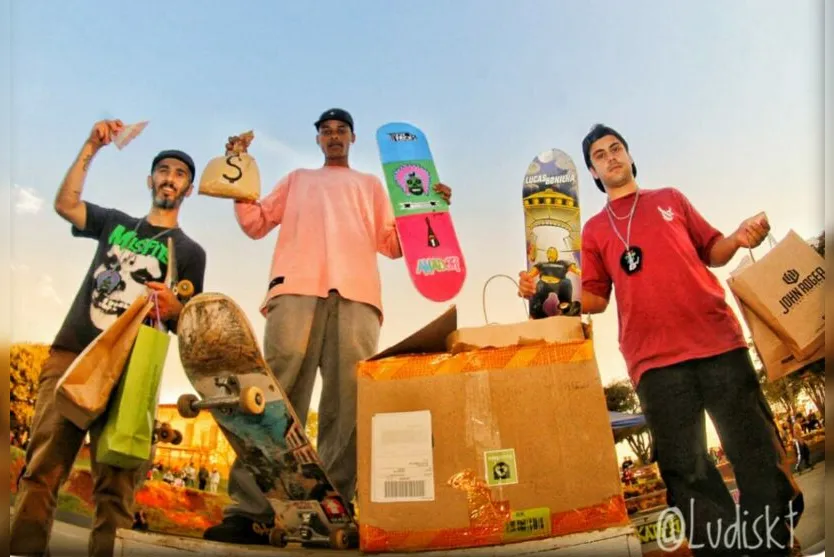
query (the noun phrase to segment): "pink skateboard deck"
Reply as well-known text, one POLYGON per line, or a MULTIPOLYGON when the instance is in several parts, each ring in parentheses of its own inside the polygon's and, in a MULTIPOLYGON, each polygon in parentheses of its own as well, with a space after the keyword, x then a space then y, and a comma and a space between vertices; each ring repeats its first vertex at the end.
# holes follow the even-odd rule
POLYGON ((404 259, 414 286, 425 298, 437 302, 447 301, 459 294, 466 277, 466 265, 453 224, 448 205, 433 188, 439 179, 426 138, 422 131, 410 124, 396 122, 383 125, 377 131, 377 142, 389 195, 393 208, 404 259))

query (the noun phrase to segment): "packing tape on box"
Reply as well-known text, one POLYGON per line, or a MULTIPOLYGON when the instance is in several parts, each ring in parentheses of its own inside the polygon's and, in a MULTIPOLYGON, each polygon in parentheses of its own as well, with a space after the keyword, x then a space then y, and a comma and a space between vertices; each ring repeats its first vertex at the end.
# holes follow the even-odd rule
MULTIPOLYGON (((360 535, 364 551, 373 552, 474 547, 594 530, 629 523, 623 497, 619 495, 589 507, 551 514, 550 509, 511 509, 510 502, 504 495, 504 485, 489 486, 485 480, 486 473, 467 468, 452 475, 446 482, 449 486, 466 494, 470 527, 422 531, 389 531, 367 524, 360 524, 360 535)), ((356 370, 358 378, 382 381, 467 373, 470 377, 463 395, 467 420, 463 441, 476 456, 476 461, 486 464, 485 451, 503 446, 499 428, 493 417, 490 372, 506 371, 589 360, 594 358, 593 342, 587 339, 556 344, 543 342, 497 348, 481 348, 453 354, 448 353, 395 356, 379 360, 361 362, 356 370)))
POLYGON ((361 362, 356 370, 358 378, 380 381, 488 371, 510 370, 564 363, 585 361, 594 358, 593 343, 587 339, 557 344, 542 342, 526 345, 517 345, 498 348, 486 348, 451 354, 447 353, 395 356, 379 360, 365 361, 361 362))
MULTIPOLYGON (((465 446, 474 456, 475 463, 481 461, 487 448, 502 447, 499 427, 494 417, 490 384, 490 376, 488 371, 469 372, 464 399, 465 413, 467 417, 464 439, 465 446)), ((493 532, 497 534, 503 532, 505 523, 510 519, 508 504, 499 505, 494 502, 491 488, 486 483, 484 479, 487 469, 482 475, 471 469, 465 469, 451 476, 447 481, 448 485, 465 493, 467 498, 470 526, 493 532)), ((498 501, 504 501, 503 487, 498 486, 498 501)))

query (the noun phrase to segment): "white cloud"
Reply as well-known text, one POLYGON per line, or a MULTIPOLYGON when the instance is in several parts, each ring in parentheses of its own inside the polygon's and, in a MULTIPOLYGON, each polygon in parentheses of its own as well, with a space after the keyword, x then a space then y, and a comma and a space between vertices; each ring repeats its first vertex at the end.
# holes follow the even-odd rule
POLYGON ((37 214, 42 208, 44 201, 34 189, 21 186, 14 183, 15 212, 20 215, 29 214, 37 214))
POLYGON ((57 293, 53 285, 53 278, 49 275, 44 273, 41 276, 38 283, 38 295, 51 301, 53 301, 59 305, 63 305, 63 302, 57 293))
POLYGON ((21 294, 24 299, 30 299, 33 295, 47 300, 61 306, 63 305, 63 301, 54 286, 54 279, 50 274, 44 273, 34 273, 29 265, 22 263, 11 262, 11 270, 14 275, 14 288, 21 294))
POLYGON ((11 262, 11 271, 14 273, 28 273, 30 269, 29 266, 23 263, 19 263, 11 262))

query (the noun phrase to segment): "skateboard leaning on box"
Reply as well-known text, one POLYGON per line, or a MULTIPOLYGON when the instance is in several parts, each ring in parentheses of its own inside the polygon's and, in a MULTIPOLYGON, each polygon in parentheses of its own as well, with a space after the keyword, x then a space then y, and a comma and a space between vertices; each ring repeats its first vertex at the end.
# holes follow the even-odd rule
POLYGON ((581 311, 581 226, 578 190, 578 174, 573 159, 562 150, 551 149, 538 154, 529 165, 523 182, 523 205, 526 234, 526 267, 536 280, 536 294, 529 300, 530 318, 537 319, 558 315, 579 315, 581 311))
POLYGON ((453 224, 448 205, 433 187, 440 181, 425 134, 415 126, 406 123, 392 122, 381 126, 376 133, 377 143, 386 183, 392 205, 404 259, 411 279, 418 292, 429 300, 440 302, 451 299, 460 292, 466 277, 466 265, 453 224))
POLYGON ((289 542, 328 545, 333 548, 344 549, 358 546, 358 533, 351 507, 334 488, 295 411, 281 387, 275 380, 257 344, 251 324, 239 306, 227 296, 216 293, 202 293, 191 299, 181 312, 177 331, 180 357, 186 375, 199 395, 185 394, 178 399, 178 411, 184 418, 195 418, 202 409, 208 409, 242 464, 253 474, 259 487, 275 509, 276 521, 269 537, 272 545, 283 547, 289 542))

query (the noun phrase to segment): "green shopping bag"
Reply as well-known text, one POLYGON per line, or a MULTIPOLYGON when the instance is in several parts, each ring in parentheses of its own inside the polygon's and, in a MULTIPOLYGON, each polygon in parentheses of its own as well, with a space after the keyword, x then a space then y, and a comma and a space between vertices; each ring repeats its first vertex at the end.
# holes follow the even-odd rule
POLYGON ((168 333, 144 324, 140 328, 125 370, 108 409, 105 423, 97 444, 96 461, 124 469, 136 469, 149 459, 151 454, 153 428, 161 383, 162 373, 170 341, 168 333))

